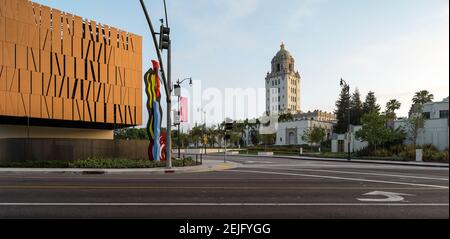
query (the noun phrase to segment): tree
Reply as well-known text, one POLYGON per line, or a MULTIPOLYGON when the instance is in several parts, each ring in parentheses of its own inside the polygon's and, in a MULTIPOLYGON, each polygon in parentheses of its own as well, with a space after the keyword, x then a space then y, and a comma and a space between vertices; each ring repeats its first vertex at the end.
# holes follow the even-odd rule
POLYGON ((366 97, 365 101, 363 104, 363 113, 366 114, 373 112, 379 113, 381 109, 380 105, 377 104, 377 99, 374 92, 370 91, 366 97))
POLYGON ((224 144, 225 130, 225 125, 226 125, 225 121, 223 122, 222 123, 217 125, 216 133, 217 133, 218 140, 218 144, 222 145, 224 144))
POLYGON ((286 122, 293 121, 294 119, 293 115, 290 113, 284 113, 286 114, 281 114, 279 117, 278 121, 281 122, 286 122))
POLYGON ((393 99, 389 101, 388 101, 386 105, 386 115, 388 118, 388 120, 395 120, 397 117, 395 111, 401 108, 401 104, 398 100, 394 99, 393 99))
POLYGON ((236 143, 243 147, 244 145, 245 147, 244 143, 243 138, 245 138, 246 134, 246 129, 248 124, 248 120, 241 122, 235 122, 233 126, 233 130, 232 130, 235 135, 236 133, 236 140, 234 141, 238 142, 236 143))
POLYGON ((258 141, 262 141, 264 144, 267 151, 267 145, 274 145, 276 141, 276 134, 259 134, 259 138, 260 140, 258 141))
POLYGON ((417 145, 417 141, 418 135, 420 132, 420 130, 424 128, 425 119, 423 115, 422 114, 418 114, 416 115, 410 117, 410 118, 406 120, 406 124, 405 129, 407 131, 408 139, 409 140, 415 145, 417 145))
POLYGON ((191 137, 190 137, 196 148, 197 146, 198 148, 199 143, 202 139, 203 133, 203 126, 194 126, 189 133, 191 137))
POLYGON ((350 104, 351 118, 350 123, 353 125, 361 125, 361 118, 363 114, 363 104, 361 100, 360 93, 358 89, 356 89, 352 96, 350 104))
POLYGON ((319 145, 319 152, 320 150, 320 146, 321 144, 324 140, 326 136, 326 132, 324 128, 315 126, 312 128, 308 128, 308 129, 304 131, 304 136, 303 134, 302 139, 310 144, 317 145, 319 145))
POLYGON ((115 139, 124 140, 148 140, 149 138, 145 128, 125 128, 123 129, 118 129, 114 131, 114 137, 115 139))
POLYGON ((432 102, 434 99, 434 95, 429 92, 426 90, 422 90, 420 91, 415 93, 415 94, 412 100, 413 104, 418 105, 424 105, 424 104, 432 102))
POLYGON ((356 138, 360 140, 368 142, 370 146, 374 147, 375 151, 377 148, 377 146, 381 145, 389 140, 389 137, 391 137, 389 128, 386 127, 386 116, 382 115, 375 111, 373 111, 364 115, 361 120, 362 122, 362 129, 356 132, 356 138))
POLYGON ((348 126, 348 112, 350 105, 350 96, 349 87, 343 87, 340 94, 339 98, 336 103, 336 108, 335 112, 337 120, 337 123, 334 129, 336 133, 341 134, 347 132, 348 126))
POLYGON ((217 142, 217 133, 216 126, 212 126, 206 130, 206 132, 208 143, 211 148, 214 147, 217 142))
POLYGON ((241 137, 238 133, 234 132, 231 132, 229 133, 230 137, 229 143, 233 146, 235 147, 239 145, 241 138, 241 137))
POLYGON ((385 146, 399 145, 403 144, 404 140, 405 140, 407 135, 403 127, 400 127, 396 128, 388 128, 388 133, 385 144, 387 145, 385 146))

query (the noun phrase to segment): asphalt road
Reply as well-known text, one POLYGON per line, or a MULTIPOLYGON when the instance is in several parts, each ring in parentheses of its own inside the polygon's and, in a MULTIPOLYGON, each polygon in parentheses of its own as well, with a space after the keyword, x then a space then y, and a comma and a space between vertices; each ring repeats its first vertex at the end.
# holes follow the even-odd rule
MULTIPOLYGON (((46 173, 0 173, 0 218, 178 218, 182 219, 209 218, 240 219, 254 218, 275 219, 292 218, 301 219, 324 218, 330 219, 391 218, 449 218, 449 168, 435 168, 338 162, 322 162, 274 158, 254 158, 232 157, 232 161, 242 163, 241 167, 224 171, 159 175, 155 174, 117 174, 91 175, 46 173)), ((210 159, 222 159, 210 156, 210 159)))

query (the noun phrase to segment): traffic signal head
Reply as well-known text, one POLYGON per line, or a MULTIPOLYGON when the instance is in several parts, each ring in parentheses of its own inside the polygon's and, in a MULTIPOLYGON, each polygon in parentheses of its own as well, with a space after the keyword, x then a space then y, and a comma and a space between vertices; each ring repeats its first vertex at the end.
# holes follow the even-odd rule
POLYGON ((160 31, 160 43, 159 47, 161 50, 166 49, 168 49, 170 44, 170 28, 166 27, 165 27, 162 25, 161 24, 160 31))

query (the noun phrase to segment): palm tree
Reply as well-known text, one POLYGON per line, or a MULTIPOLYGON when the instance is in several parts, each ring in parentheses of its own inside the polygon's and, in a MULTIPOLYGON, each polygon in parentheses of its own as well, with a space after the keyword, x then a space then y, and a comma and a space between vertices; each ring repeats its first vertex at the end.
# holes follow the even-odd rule
POLYGON ((217 137, 216 139, 217 132, 216 127, 215 125, 207 129, 206 133, 208 140, 208 144, 209 144, 211 148, 213 148, 217 142, 217 137))
POLYGON ((421 91, 415 93, 415 94, 412 100, 413 104, 417 105, 421 105, 432 102, 434 99, 434 95, 429 92, 430 91, 425 90, 421 90, 421 91))
POLYGON ((398 100, 394 99, 388 101, 386 105, 386 114, 388 117, 388 118, 393 120, 397 118, 395 112, 397 110, 401 108, 401 104, 398 100))

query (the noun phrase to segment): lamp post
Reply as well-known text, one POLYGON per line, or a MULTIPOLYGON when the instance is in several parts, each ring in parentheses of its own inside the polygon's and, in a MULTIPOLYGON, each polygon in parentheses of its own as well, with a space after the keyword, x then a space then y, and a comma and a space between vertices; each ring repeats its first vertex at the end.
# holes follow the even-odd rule
MULTIPOLYGON (((347 158, 350 162, 351 158, 351 142, 350 144, 351 136, 351 124, 350 119, 351 121, 350 112, 350 103, 347 108, 347 138, 348 154, 347 158)), ((340 86, 348 90, 348 91, 350 95, 350 87, 347 83, 346 81, 341 78, 340 82, 340 86)))
POLYGON ((180 142, 181 136, 180 132, 181 118, 180 97, 181 99, 181 85, 184 81, 189 80, 189 84, 191 87, 193 83, 191 77, 187 78, 186 78, 180 81, 179 78, 177 81, 175 87, 178 88, 179 92, 175 92, 178 98, 178 121, 180 122, 177 122, 178 126, 178 138, 177 136, 178 142, 178 158, 181 158, 180 147, 181 143, 180 142))
POLYGON ((205 139, 206 135, 206 115, 207 111, 202 108, 198 108, 197 111, 203 113, 204 115, 204 120, 203 118, 204 123, 203 130, 203 144, 205 153, 206 155, 206 137, 205 139))

